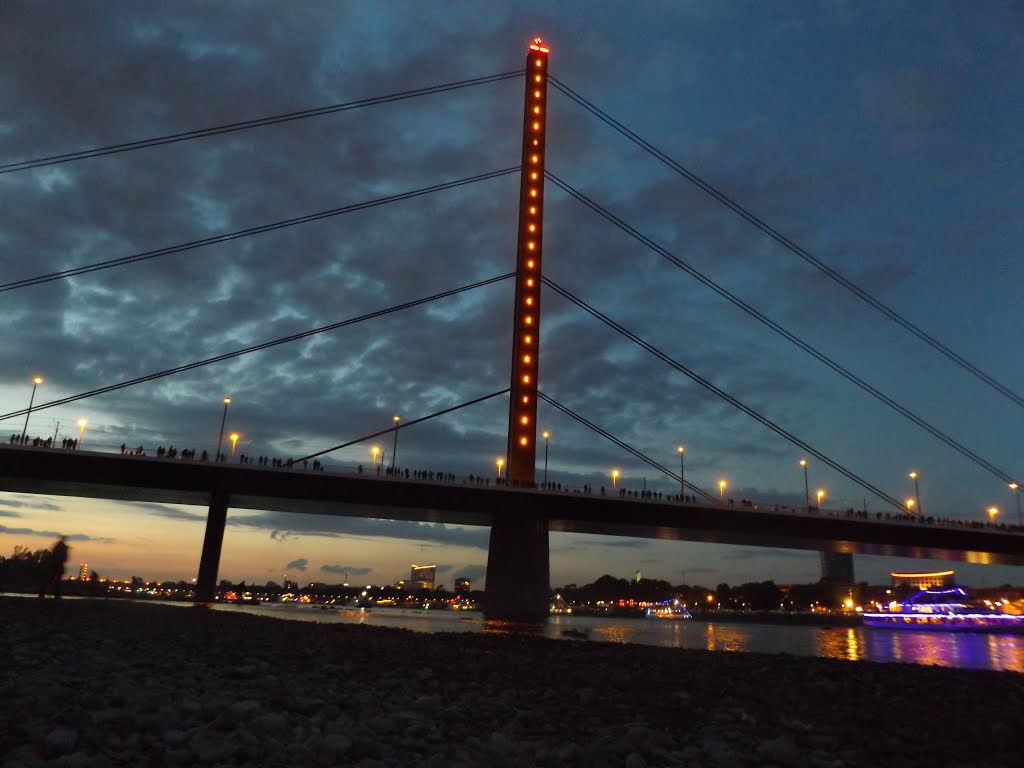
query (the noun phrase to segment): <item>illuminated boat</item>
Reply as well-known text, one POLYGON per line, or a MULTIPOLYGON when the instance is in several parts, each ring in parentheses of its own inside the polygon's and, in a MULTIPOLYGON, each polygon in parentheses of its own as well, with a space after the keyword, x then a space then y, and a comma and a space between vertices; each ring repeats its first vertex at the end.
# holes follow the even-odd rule
POLYGON ((904 602, 893 602, 877 611, 865 611, 862 615, 865 627, 898 629, 1014 633, 1024 634, 1024 615, 1001 612, 993 606, 977 604, 969 598, 966 591, 958 586, 944 589, 927 589, 919 591, 904 602))
POLYGON ((682 604, 679 600, 675 598, 652 604, 646 609, 646 617, 663 619, 678 620, 692 619, 692 615, 682 604))

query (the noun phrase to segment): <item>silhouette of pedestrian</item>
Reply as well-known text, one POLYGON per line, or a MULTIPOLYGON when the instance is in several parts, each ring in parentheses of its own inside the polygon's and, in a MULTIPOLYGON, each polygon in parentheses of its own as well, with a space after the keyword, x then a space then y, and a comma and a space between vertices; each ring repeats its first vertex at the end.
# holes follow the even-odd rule
POLYGON ((39 594, 40 598, 44 597, 52 583, 55 598, 60 598, 61 581, 64 574, 69 551, 65 536, 61 536, 52 548, 47 566, 47 576, 41 587, 39 594))

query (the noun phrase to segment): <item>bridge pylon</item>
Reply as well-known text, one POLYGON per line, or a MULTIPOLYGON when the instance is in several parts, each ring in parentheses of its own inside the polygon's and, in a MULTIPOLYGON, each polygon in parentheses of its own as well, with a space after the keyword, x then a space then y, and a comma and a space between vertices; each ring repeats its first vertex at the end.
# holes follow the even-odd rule
MULTIPOLYGON (((529 46, 526 63, 515 299, 513 314, 512 350, 506 482, 510 487, 531 488, 536 486, 537 386, 539 371, 540 301, 548 72, 549 49, 536 37, 529 46)), ((525 509, 522 517, 495 521, 491 529, 487 571, 486 614, 498 618, 534 618, 547 614, 549 593, 549 554, 547 519, 536 519, 525 509)))

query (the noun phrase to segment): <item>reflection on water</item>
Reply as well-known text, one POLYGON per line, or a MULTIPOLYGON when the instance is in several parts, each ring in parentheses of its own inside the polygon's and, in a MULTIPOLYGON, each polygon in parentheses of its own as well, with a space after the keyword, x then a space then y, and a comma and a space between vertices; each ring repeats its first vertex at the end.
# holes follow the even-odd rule
POLYGON ((731 651, 736 652, 750 649, 751 634, 749 625, 744 626, 724 624, 716 625, 712 623, 705 623, 705 649, 711 651, 731 651))
POLYGON ((898 662, 978 669, 1005 670, 1024 673, 1024 636, 979 633, 852 628, 825 629, 817 627, 746 623, 738 624, 682 620, 601 618, 561 615, 538 622, 509 622, 486 620, 478 613, 393 609, 353 610, 348 608, 321 610, 315 606, 270 604, 251 607, 214 606, 218 610, 308 621, 349 623, 405 628, 425 632, 478 632, 546 637, 560 640, 642 644, 674 648, 734 652, 784 653, 857 661, 898 662))
POLYGON ((627 638, 627 634, 624 627, 620 624, 614 625, 598 626, 593 628, 594 639, 599 639, 606 642, 622 643, 631 642, 627 638))
POLYGON ((546 622, 542 620, 530 621, 517 621, 490 619, 483 619, 482 624, 483 630, 489 634, 524 636, 543 636, 546 622))
POLYGON ((862 630, 847 628, 848 629, 824 630, 819 630, 816 638, 817 644, 815 656, 848 660, 861 660, 867 658, 863 647, 862 630))
POLYGON ((873 629, 862 631, 866 640, 867 657, 876 661, 895 661, 965 668, 1004 670, 1024 672, 1024 637, 1014 635, 954 632, 873 629))

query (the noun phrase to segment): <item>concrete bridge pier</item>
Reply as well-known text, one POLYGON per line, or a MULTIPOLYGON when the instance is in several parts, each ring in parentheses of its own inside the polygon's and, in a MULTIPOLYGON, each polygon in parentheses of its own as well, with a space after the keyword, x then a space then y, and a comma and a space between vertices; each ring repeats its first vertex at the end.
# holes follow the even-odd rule
POLYGON ((228 495, 222 492, 213 492, 211 497, 195 595, 195 602, 213 602, 215 592, 228 506, 228 495))
POLYGON ((549 548, 548 523, 546 519, 526 517, 503 521, 495 521, 491 528, 487 567, 484 612, 487 619, 514 620, 534 620, 545 618, 549 613, 550 586, 549 581, 549 548))

